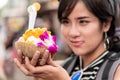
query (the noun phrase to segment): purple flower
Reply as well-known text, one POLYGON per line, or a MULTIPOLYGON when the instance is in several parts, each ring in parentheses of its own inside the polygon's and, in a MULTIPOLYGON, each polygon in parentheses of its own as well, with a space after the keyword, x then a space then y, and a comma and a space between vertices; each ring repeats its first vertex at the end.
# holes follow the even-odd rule
POLYGON ((49 39, 49 36, 46 30, 41 36, 40 34, 40 39, 44 41, 45 39, 49 39))
POLYGON ((37 43, 37 46, 42 47, 40 46, 44 46, 45 45, 41 42, 37 43))
POLYGON ((52 36, 52 40, 56 43, 56 36, 52 36))
POLYGON ((47 31, 45 31, 44 34, 43 34, 45 39, 48 39, 49 37, 49 33, 48 35, 47 31))
POLYGON ((54 44, 48 47, 49 52, 54 53, 58 52, 57 51, 57 46, 54 44))
POLYGON ((56 36, 51 36, 50 38, 49 35, 47 31, 45 31, 42 35, 39 36, 40 39, 43 41, 43 43, 42 42, 37 43, 37 46, 39 46, 39 47, 44 46, 44 44, 43 44, 45 42, 45 46, 47 46, 50 53, 51 52, 51 53, 56 53, 57 52, 57 46, 56 46, 56 36), (50 44, 48 42, 50 40, 50 44), (50 39, 52 39, 52 41, 50 39), (47 40, 46 39, 47 39, 47 40), (46 40, 46 41, 45 40, 46 40), (52 43, 52 44, 51 43, 52 43), (48 45, 47 45, 48 44, 48 45))
POLYGON ((44 35, 40 35, 40 39, 44 41, 44 35))

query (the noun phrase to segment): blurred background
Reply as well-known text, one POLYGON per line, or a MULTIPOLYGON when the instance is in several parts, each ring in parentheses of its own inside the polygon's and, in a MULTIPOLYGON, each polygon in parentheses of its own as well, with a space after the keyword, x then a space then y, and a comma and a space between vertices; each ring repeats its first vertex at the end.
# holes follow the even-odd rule
POLYGON ((0 80, 32 80, 32 78, 24 76, 17 68, 13 61, 14 56, 15 58, 16 51, 14 46, 14 42, 21 36, 28 27, 28 14, 27 10, 28 6, 32 4, 37 1, 38 2, 41 4, 41 9, 37 12, 37 16, 35 24, 35 27, 41 27, 45 26, 46 27, 51 31, 52 35, 56 35, 57 39, 57 43, 58 47, 59 47, 58 52, 54 58, 54 60, 63 60, 67 58, 71 53, 71 51, 69 47, 66 44, 62 38, 62 36, 60 33, 60 25, 57 18, 57 12, 58 4, 59 4, 57 0, 0 0, 0 80))
MULTIPOLYGON (((28 6, 32 4, 37 1, 38 2, 41 4, 41 9, 37 12, 37 16, 35 24, 35 27, 41 27, 45 26, 46 27, 51 31, 53 35, 56 35, 57 39, 58 51, 55 57, 54 56, 54 60, 63 60, 70 56, 71 52, 72 53, 71 49, 67 46, 62 37, 60 30, 60 24, 57 18, 57 12, 58 4, 59 4, 57 0, 0 0, 0 80, 33 80, 31 79, 33 78, 24 76, 24 74, 19 71, 13 61, 14 56, 15 58, 16 51, 14 46, 14 42, 21 36, 28 27, 28 14, 27 10, 28 6)), ((116 35, 119 35, 120 37, 120 29, 119 27, 120 23, 120 19, 117 23, 118 28, 116 28, 116 35)))

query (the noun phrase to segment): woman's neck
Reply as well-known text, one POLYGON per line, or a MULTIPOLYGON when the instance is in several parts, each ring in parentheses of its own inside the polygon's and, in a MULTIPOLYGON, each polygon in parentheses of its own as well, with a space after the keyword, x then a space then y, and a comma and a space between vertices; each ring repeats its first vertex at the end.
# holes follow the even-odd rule
POLYGON ((87 66, 91 63, 101 55, 107 50, 104 48, 102 48, 102 49, 94 51, 86 55, 82 56, 81 55, 82 59, 83 67, 82 65, 83 68, 87 66))

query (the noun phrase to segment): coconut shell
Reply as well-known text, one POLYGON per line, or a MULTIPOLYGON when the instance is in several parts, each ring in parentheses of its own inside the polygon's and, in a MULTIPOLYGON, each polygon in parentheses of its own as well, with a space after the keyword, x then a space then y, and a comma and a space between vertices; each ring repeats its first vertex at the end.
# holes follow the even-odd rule
POLYGON ((41 47, 39 47, 31 43, 23 42, 19 40, 20 41, 16 41, 15 44, 16 49, 20 49, 22 51, 23 55, 28 57, 31 58, 32 58, 34 54, 36 51, 40 51, 41 54, 44 53, 47 48, 45 46, 41 47))

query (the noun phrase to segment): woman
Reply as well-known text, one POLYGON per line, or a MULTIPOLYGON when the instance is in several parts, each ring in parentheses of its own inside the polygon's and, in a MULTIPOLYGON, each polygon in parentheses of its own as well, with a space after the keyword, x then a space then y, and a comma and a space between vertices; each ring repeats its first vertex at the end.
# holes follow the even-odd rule
MULTIPOLYGON (((37 61, 39 54, 41 53, 37 52, 36 53, 31 61, 26 57, 25 60, 25 64, 22 64, 22 57, 21 59, 22 54, 19 50, 18 55, 19 56, 15 61, 15 62, 20 69, 24 74, 28 76, 32 76, 37 80, 81 80, 79 79, 85 80, 103 80, 103 77, 102 79, 98 79, 97 76, 99 76, 98 73, 102 67, 104 63, 113 54, 113 50, 114 52, 118 50, 112 48, 118 47, 114 44, 120 45, 116 44, 120 41, 119 38, 114 36, 115 32, 115 22, 118 14, 119 6, 118 0, 61 0, 58 2, 60 2, 58 10, 58 17, 61 24, 61 31, 63 35, 65 38, 66 42, 70 47, 73 51, 75 55, 72 55, 76 57, 71 57, 74 59, 69 59, 64 63, 63 67, 54 63, 51 58, 51 56, 47 50, 46 51, 40 63, 41 64, 46 64, 42 66, 35 66, 38 60, 37 61), (73 66, 71 67, 70 67, 70 71, 68 66, 73 66), (44 63, 48 62, 47 63, 47 64, 44 63)), ((120 66, 118 65, 114 74, 112 80, 120 80, 120 75, 119 77, 120 71, 120 66)), ((105 80, 110 80, 110 78, 106 76, 108 78, 105 80)))

